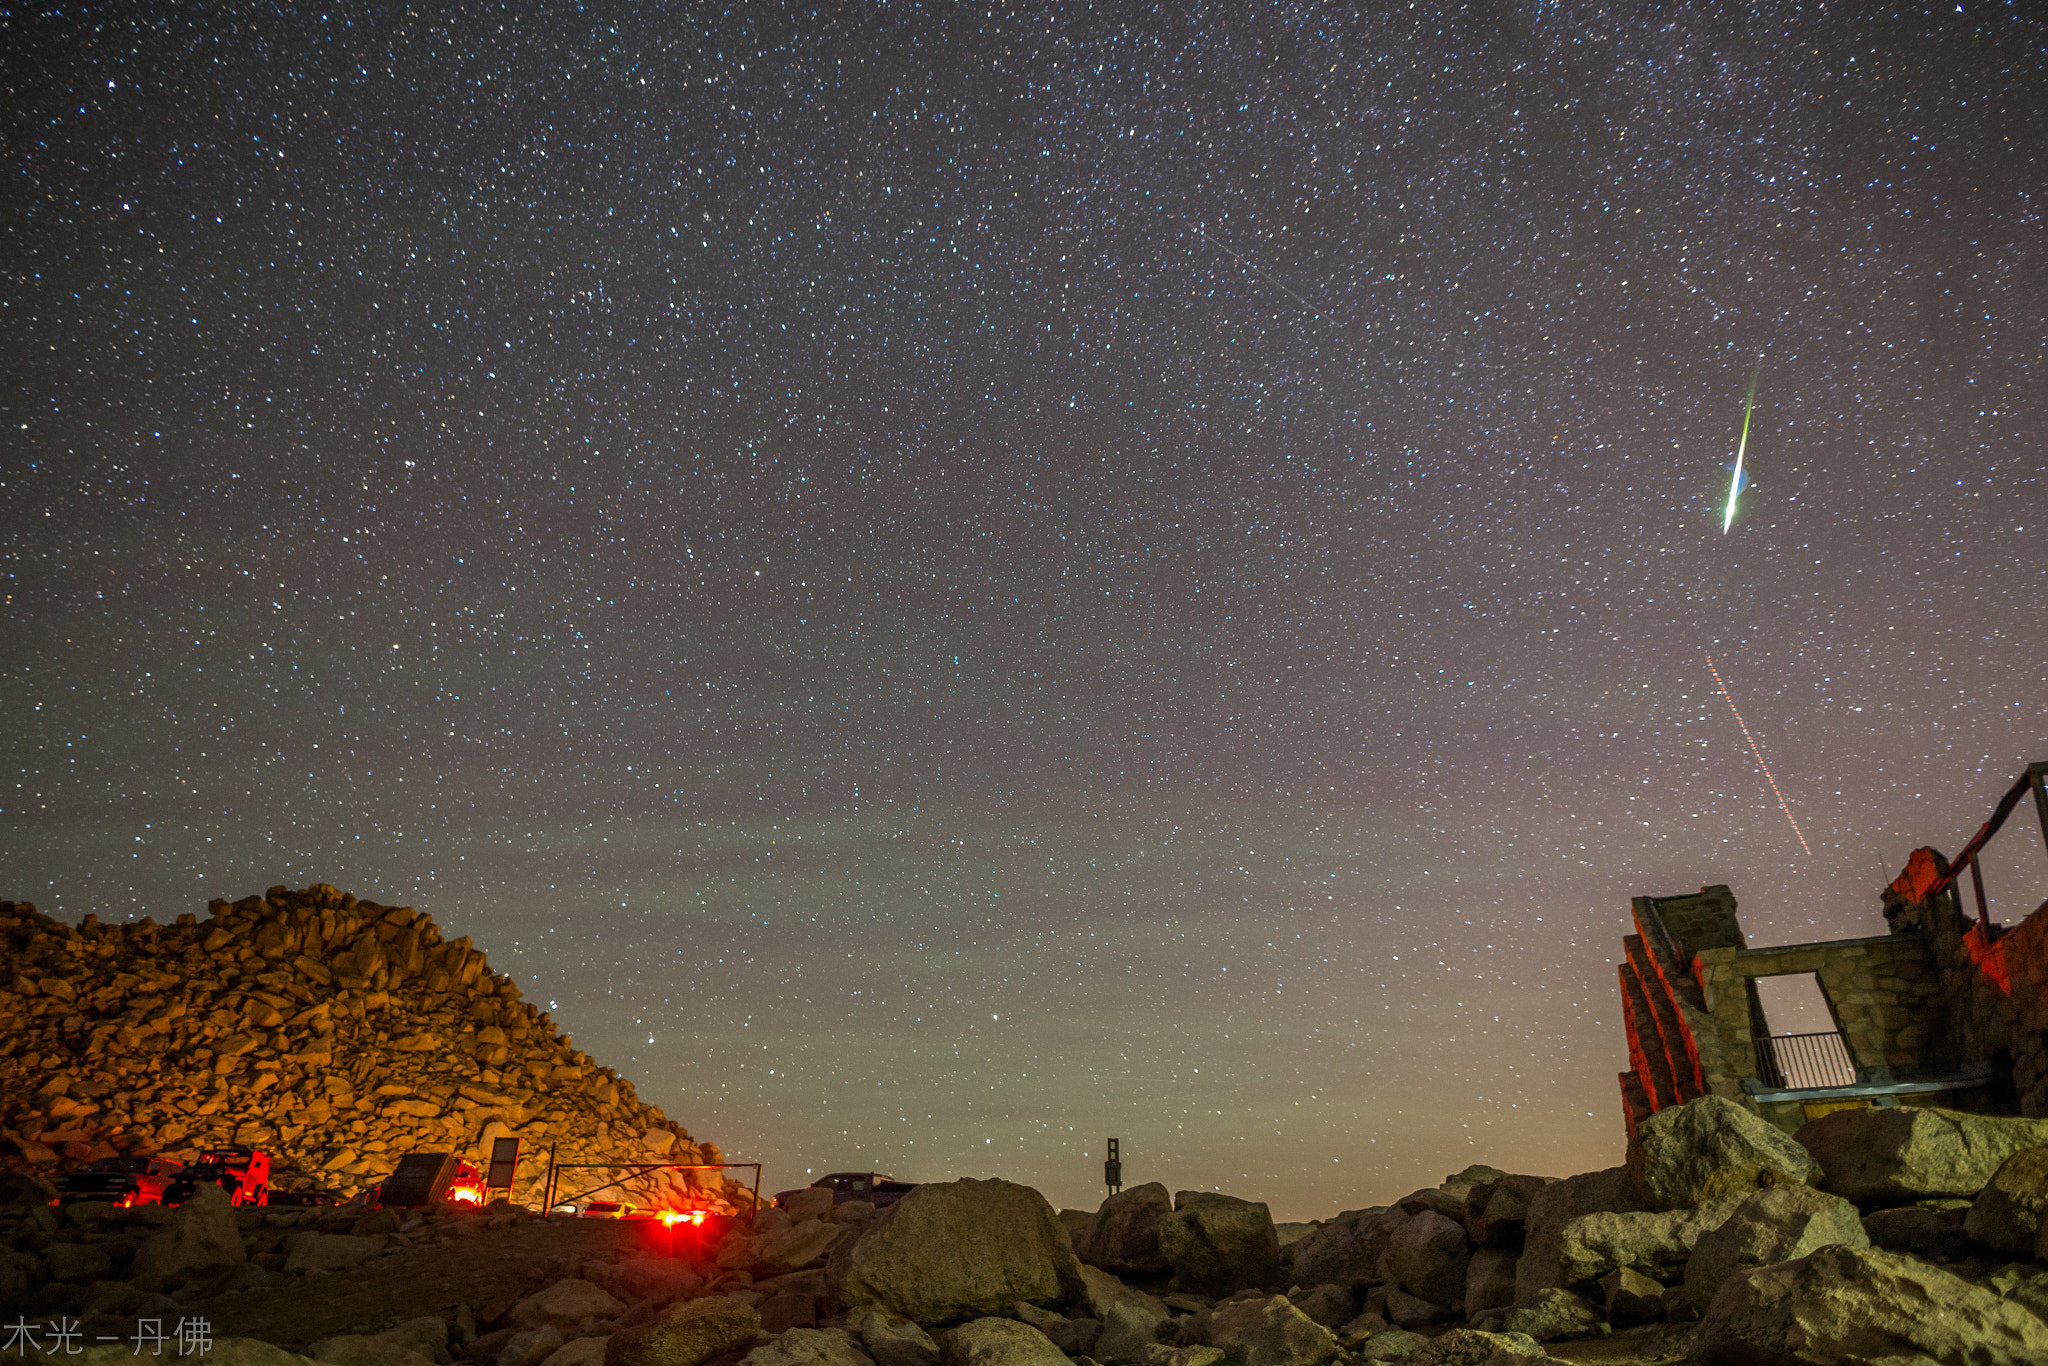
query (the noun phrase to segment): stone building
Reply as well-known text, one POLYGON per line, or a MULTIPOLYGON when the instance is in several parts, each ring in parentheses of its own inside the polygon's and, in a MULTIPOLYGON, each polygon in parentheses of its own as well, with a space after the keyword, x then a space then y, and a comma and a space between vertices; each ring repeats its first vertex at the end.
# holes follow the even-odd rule
MULTIPOLYGON (((1629 1132, 1649 1113, 1710 1093, 1739 1101, 1788 1131, 1835 1108, 1919 1105, 2048 1117, 2048 900, 2015 926, 1999 926, 1985 913, 1978 853, 2030 790, 2048 842, 2048 763, 2036 763, 2013 784, 1953 865, 1933 848, 1917 849, 1881 899, 1888 932, 1878 936, 1762 948, 1750 948, 1737 920, 1735 896, 1727 886, 1711 886, 1689 895, 1633 898, 1634 934, 1626 936, 1619 973, 1630 1064, 1619 1080, 1629 1132), (1772 1035, 1756 984, 1761 978, 1812 973, 1834 1025, 1832 1031, 1772 1035), (1976 892, 1976 916, 1966 913, 1960 891, 1966 871, 1976 892)), ((2035 874, 2033 885, 2048 891, 2048 876, 2035 874)))

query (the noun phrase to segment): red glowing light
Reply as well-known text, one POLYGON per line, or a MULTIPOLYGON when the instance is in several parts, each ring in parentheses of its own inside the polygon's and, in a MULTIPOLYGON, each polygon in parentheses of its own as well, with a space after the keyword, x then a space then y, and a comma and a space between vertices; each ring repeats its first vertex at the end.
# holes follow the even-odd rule
POLYGON ((448 1193, 450 1199, 457 1202, 476 1205, 482 1203, 481 1193, 462 1187, 453 1187, 448 1193))
POLYGON ((660 1217, 664 1225, 672 1227, 680 1223, 695 1225, 702 1225, 705 1219, 705 1210, 663 1211, 660 1217))

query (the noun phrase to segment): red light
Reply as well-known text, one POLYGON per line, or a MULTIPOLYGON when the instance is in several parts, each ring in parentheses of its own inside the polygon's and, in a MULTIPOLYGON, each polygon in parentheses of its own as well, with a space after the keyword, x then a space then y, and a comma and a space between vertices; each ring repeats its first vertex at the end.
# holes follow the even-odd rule
POLYGON ((672 1227, 680 1223, 695 1225, 703 1225, 706 1212, 700 1209, 679 1211, 664 1211, 660 1217, 664 1225, 672 1227))
POLYGON ((449 1190, 449 1198, 455 1201, 470 1204, 481 1204, 481 1195, 477 1191, 459 1187, 449 1190))

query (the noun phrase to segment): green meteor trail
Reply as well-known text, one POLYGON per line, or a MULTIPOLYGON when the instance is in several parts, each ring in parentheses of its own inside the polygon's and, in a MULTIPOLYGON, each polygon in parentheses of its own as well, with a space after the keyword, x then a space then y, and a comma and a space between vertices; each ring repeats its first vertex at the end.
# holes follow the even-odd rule
POLYGON ((1745 403, 1745 414, 1724 515, 1723 534, 1727 533, 1732 523, 1738 495, 1743 485, 1743 466, 1746 444, 1761 366, 1761 355, 1753 371, 1745 403))

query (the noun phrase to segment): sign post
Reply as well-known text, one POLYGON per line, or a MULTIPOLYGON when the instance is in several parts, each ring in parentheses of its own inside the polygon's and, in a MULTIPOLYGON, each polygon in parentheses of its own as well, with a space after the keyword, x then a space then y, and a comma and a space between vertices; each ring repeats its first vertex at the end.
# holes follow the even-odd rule
POLYGON ((1123 1182, 1120 1157, 1119 1139, 1112 1137, 1107 1140, 1107 1155, 1104 1165, 1104 1180, 1112 1195, 1119 1193, 1123 1182))

